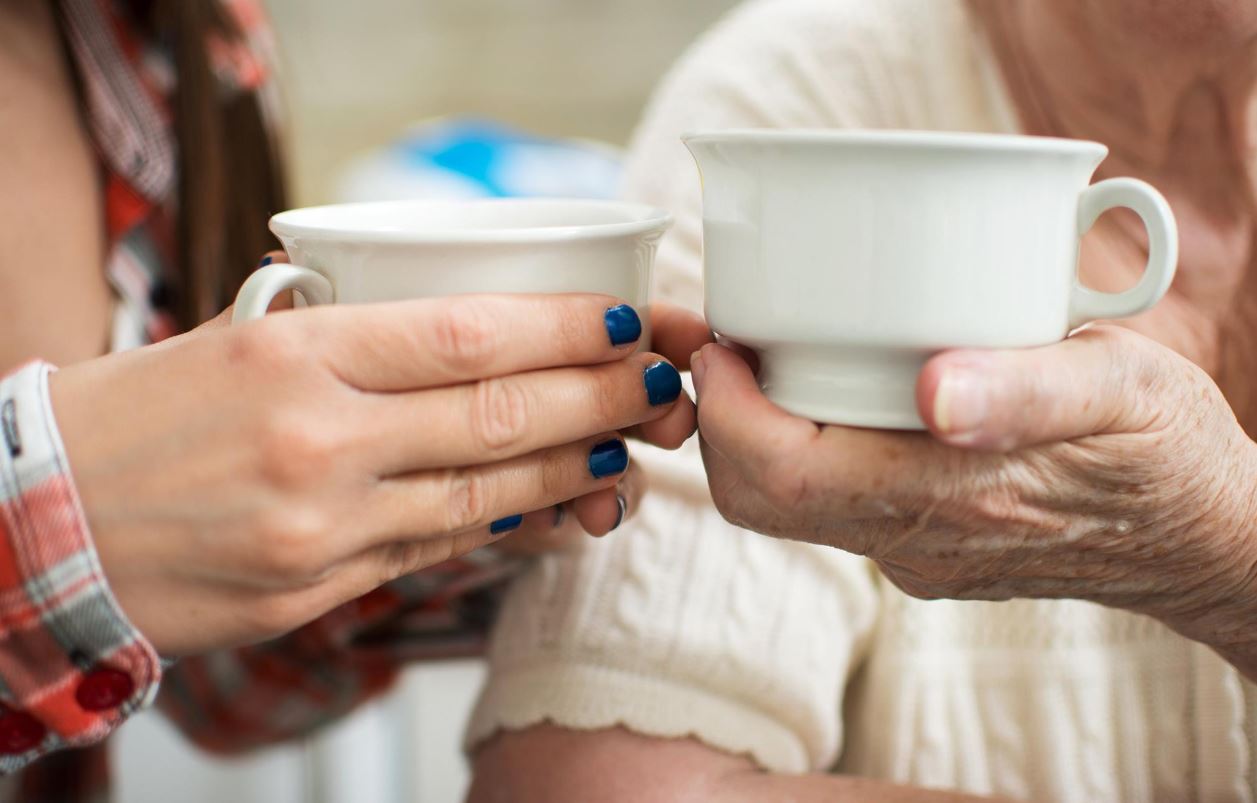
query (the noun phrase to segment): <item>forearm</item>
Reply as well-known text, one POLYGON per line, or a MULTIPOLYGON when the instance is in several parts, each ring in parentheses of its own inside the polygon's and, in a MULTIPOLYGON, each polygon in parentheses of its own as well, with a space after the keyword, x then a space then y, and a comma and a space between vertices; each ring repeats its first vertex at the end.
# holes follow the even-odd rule
POLYGON ((874 780, 827 774, 784 775, 761 772, 746 757, 729 755, 690 739, 658 739, 637 735, 620 728, 588 732, 545 726, 501 734, 483 746, 476 757, 469 803, 580 803, 593 799, 609 803, 665 800, 671 803, 759 803, 766 800, 788 800, 794 803, 865 803, 960 803, 987 799, 896 785, 874 780))
POLYGON ((995 799, 944 791, 930 790, 887 783, 882 781, 840 775, 814 774, 795 776, 768 774, 748 770, 726 776, 709 799, 726 803, 755 803, 766 800, 788 800, 792 803, 969 803, 973 801, 991 801, 995 799))

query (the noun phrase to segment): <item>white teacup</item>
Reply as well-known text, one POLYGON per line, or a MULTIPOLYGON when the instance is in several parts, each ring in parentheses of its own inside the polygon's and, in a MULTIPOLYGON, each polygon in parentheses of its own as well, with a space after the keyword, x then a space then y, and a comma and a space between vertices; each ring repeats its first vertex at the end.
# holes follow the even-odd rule
POLYGON ((641 344, 648 343, 650 275, 659 240, 671 222, 667 212, 637 204, 584 200, 512 199, 477 201, 408 201, 350 204, 305 208, 284 212, 273 217, 269 227, 280 240, 293 264, 272 264, 253 273, 240 290, 233 313, 233 323, 262 317, 277 293, 296 289, 309 304, 374 302, 475 293, 601 293, 621 298, 639 310, 644 328, 641 344))
POLYGON ((1154 188, 1134 179, 1112 179, 1087 186, 1108 149, 1093 142, 1031 137, 923 132, 745 130, 698 133, 684 137, 703 175, 706 316, 715 333, 756 350, 761 364, 760 382, 767 396, 785 410, 817 421, 880 428, 919 429, 924 426, 915 408, 915 381, 926 359, 943 349, 1028 347, 1057 342, 1086 321, 1131 317, 1153 306, 1171 286, 1177 260, 1177 232, 1170 206, 1154 188), (1116 295, 1087 289, 1077 279, 1079 240, 1104 211, 1127 206, 1140 215, 1148 231, 1150 259, 1136 287, 1116 295))

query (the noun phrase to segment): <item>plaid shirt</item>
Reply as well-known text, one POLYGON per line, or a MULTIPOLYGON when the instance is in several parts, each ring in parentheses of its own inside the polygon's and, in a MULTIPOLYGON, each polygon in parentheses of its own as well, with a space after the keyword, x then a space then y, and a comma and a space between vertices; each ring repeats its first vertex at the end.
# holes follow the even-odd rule
MULTIPOLYGON (((108 590, 70 474, 48 399, 48 365, 35 362, 0 380, 0 774, 0 799, 65 803, 108 799, 108 758, 102 740, 131 714, 154 701, 199 746, 230 754, 309 733, 389 687, 404 661, 479 653, 503 587, 517 566, 482 551, 392 583, 275 642, 181 661, 164 667, 150 644, 130 625, 108 590)), ((129 347, 159 340, 175 332, 172 317, 156 303, 173 249, 176 148, 167 101, 175 82, 168 55, 156 44, 139 38, 122 3, 105 0, 60 0, 61 21, 81 85, 86 115, 104 174, 110 251, 105 269, 117 298, 114 347, 129 347)), ((263 14, 253 0, 220 0, 241 31, 237 39, 207 42, 223 92, 256 92, 265 110, 274 110, 267 79, 271 41, 263 14)))

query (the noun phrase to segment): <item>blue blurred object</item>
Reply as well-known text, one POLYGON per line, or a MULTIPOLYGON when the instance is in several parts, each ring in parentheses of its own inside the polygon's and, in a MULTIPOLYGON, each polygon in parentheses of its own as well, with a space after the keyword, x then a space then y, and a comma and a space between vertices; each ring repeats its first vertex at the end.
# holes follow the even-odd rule
POLYGON ((338 196, 341 201, 461 198, 528 197, 615 198, 620 180, 622 156, 616 148, 589 141, 541 138, 495 122, 451 117, 411 127, 396 143, 355 160, 341 178, 338 196))

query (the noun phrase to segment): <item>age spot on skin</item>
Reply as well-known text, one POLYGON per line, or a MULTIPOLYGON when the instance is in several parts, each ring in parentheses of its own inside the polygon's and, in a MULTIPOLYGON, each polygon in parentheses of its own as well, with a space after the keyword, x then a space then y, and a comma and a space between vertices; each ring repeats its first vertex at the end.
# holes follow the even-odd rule
POLYGON ((889 518, 901 518, 901 512, 895 507, 889 503, 883 500, 876 500, 872 504, 879 513, 889 518))

